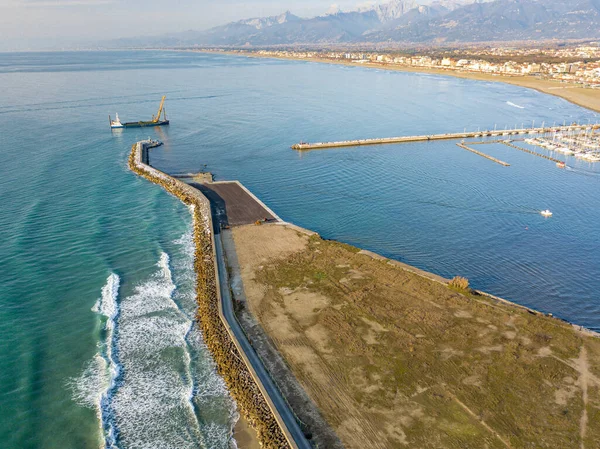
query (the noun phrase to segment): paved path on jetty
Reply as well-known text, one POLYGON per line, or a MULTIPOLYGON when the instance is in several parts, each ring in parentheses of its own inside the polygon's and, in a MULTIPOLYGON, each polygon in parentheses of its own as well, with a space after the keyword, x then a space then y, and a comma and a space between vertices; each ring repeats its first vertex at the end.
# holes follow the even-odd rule
POLYGON ((266 218, 270 221, 281 221, 278 216, 259 200, 241 184, 235 181, 228 181, 215 183, 193 184, 210 200, 213 219, 216 261, 222 304, 222 312, 235 336, 240 344, 242 350, 251 364, 255 374, 260 380, 264 389, 285 425, 295 444, 293 449, 312 449, 311 445, 306 438, 298 423, 295 415, 284 398, 252 346, 238 321, 233 309, 233 303, 221 233, 221 226, 233 226, 253 223, 266 218))
MULTIPOLYGON (((299 425, 293 412, 281 394, 267 370, 251 345, 237 320, 233 308, 233 304, 221 236, 220 229, 215 229, 215 247, 222 301, 223 313, 240 344, 242 349, 251 363, 256 375, 260 378, 261 382, 277 411, 285 423, 288 431, 293 438, 295 444, 294 448, 305 449, 312 449, 311 445, 306 438, 299 425)), ((214 227, 218 226, 217 221, 214 227)))

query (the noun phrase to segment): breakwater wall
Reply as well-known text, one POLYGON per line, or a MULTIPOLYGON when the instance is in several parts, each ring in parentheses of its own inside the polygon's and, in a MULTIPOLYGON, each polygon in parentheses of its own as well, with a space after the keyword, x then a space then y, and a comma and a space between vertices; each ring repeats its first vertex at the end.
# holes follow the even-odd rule
POLYGON ((223 314, 220 293, 218 285, 213 225, 209 200, 198 190, 144 163, 147 158, 147 149, 144 142, 139 142, 133 145, 129 160, 129 168, 135 173, 160 186, 192 208, 193 220, 193 237, 195 249, 194 267, 196 274, 196 290, 198 309, 197 318, 203 333, 205 342, 215 361, 218 373, 222 376, 230 393, 236 402, 240 412, 256 431, 263 448, 294 448, 295 446, 281 418, 265 393, 264 387, 257 378, 223 314))
POLYGON ((464 139, 469 138, 494 137, 505 136, 531 134, 542 134, 558 132, 566 132, 590 129, 600 129, 600 125, 572 125, 568 126, 561 126, 504 130, 493 130, 457 133, 451 133, 431 135, 409 136, 385 138, 354 140, 331 142, 307 143, 301 142, 290 147, 295 150, 309 150, 335 148, 387 144, 431 141, 464 139))

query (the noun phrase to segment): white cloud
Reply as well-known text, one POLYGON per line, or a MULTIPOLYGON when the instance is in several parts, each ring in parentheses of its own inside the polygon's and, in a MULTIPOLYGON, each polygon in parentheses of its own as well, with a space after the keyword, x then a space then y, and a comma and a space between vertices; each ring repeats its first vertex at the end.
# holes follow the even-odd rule
POLYGON ((336 3, 335 3, 331 5, 330 6, 328 10, 327 9, 326 15, 333 15, 338 13, 342 11, 341 10, 340 6, 336 3))
POLYGON ((359 11, 369 10, 373 8, 373 6, 377 4, 382 2, 372 1, 365 1, 360 3, 359 2, 356 6, 356 9, 359 11))

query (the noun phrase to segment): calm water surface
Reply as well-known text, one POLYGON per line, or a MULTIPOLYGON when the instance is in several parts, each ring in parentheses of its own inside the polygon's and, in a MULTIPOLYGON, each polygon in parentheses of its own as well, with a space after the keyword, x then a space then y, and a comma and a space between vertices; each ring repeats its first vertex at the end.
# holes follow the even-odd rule
POLYGON ((443 77, 308 63, 171 52, 76 53, 0 54, 0 77, 4 94, 0 102, 0 197, 2 201, 0 260, 4 261, 0 276, 0 441, 10 448, 153 447, 227 447, 235 410, 211 364, 193 320, 194 310, 189 211, 175 199, 127 171, 126 160, 132 142, 150 136, 165 141, 165 146, 152 151, 151 163, 168 172, 185 172, 207 168, 219 179, 239 179, 284 219, 338 239, 446 276, 465 275, 476 287, 591 328, 600 328, 600 166, 568 159, 566 171, 551 162, 496 144, 480 149, 512 164, 507 169, 456 147, 454 142, 394 145, 297 153, 288 147, 297 142, 436 133, 531 124, 600 121, 596 114, 560 99, 513 86, 443 77), (122 120, 144 119, 154 113, 162 94, 166 94, 170 127, 109 132, 108 115, 118 111, 122 120), (555 215, 545 220, 538 211, 549 207, 555 215))

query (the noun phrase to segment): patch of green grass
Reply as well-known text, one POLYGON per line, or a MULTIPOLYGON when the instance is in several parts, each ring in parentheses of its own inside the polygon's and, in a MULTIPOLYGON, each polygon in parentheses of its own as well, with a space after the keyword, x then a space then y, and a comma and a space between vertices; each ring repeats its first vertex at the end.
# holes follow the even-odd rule
POLYGON ((327 279, 328 277, 328 276, 325 272, 321 271, 318 271, 313 274, 313 279, 315 279, 317 281, 322 281, 327 279))

